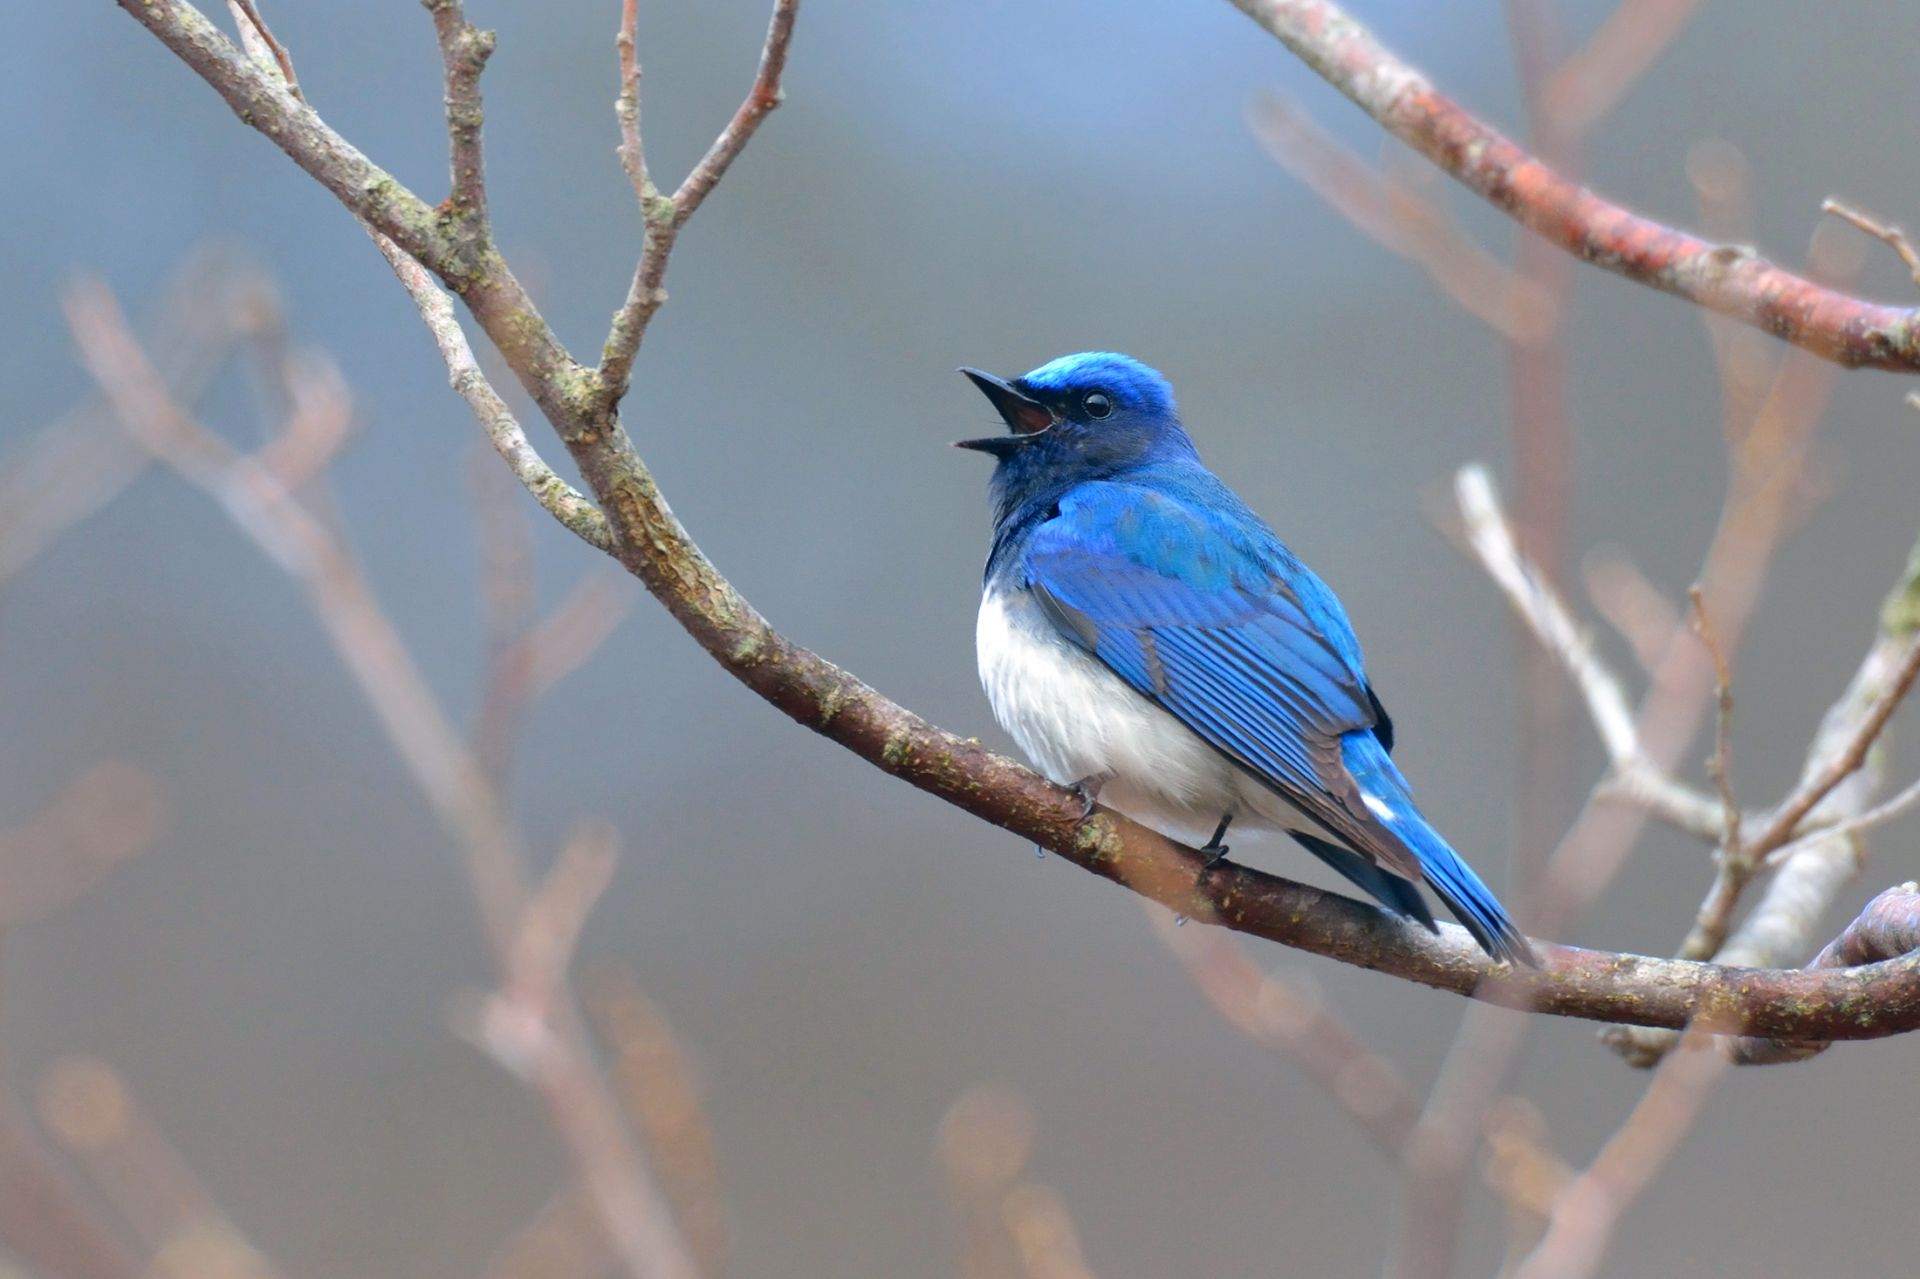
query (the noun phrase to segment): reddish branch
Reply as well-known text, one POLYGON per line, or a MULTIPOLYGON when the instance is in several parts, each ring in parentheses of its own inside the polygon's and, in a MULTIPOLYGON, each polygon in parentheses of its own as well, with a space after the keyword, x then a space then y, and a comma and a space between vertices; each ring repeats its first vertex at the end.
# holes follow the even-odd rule
POLYGON ((1394 55, 1336 5, 1322 0, 1232 0, 1238 7, 1376 121, 1455 179, 1525 226, 1583 260, 1739 320, 1845 366, 1920 372, 1920 319, 1913 310, 1873 303, 1827 288, 1769 263, 1744 246, 1714 243, 1633 213, 1571 181, 1439 92, 1423 74, 1394 55))
MULTIPOLYGON (((1837 970, 1750 970, 1544 945, 1539 972, 1496 971, 1457 926, 1431 935, 1348 899, 1228 863, 1208 869, 1198 853, 1103 809, 1083 818, 1080 800, 1019 765, 931 724, 775 630, 709 561, 675 518, 613 412, 621 381, 584 367, 561 346, 489 240, 461 240, 423 200, 384 173, 222 37, 196 9, 180 0, 116 1, 212 85, 233 108, 360 216, 421 261, 462 298, 560 435, 613 530, 613 553, 718 663, 768 703, 886 772, 1190 917, 1416 982, 1506 1006, 1610 1022, 1679 1027, 1702 1015, 1758 1034, 1799 1039, 1879 1037, 1920 1028, 1920 954, 1837 970)), ((1327 5, 1273 5, 1283 26, 1312 9, 1324 20, 1316 36, 1353 55, 1378 48, 1327 5)), ((1394 103, 1419 77, 1388 59, 1374 76, 1353 65, 1338 73, 1362 95, 1394 103)), ((793 0, 778 0, 768 49, 783 50, 793 0)), ((716 153, 728 159, 739 148, 724 135, 716 153)), ((764 58, 755 95, 777 63, 764 58)))

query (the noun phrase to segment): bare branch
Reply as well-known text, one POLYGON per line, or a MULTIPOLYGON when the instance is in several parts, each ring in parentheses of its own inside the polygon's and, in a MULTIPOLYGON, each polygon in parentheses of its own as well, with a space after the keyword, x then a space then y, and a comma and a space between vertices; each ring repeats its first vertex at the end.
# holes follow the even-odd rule
MULTIPOLYGON (((209 493, 255 541, 306 589, 313 608, 437 817, 465 849, 468 875, 496 960, 509 981, 521 968, 527 864, 497 793, 438 702, 348 553, 257 461, 242 457, 172 403, 105 288, 93 282, 75 287, 66 301, 70 322, 84 362, 135 438, 189 482, 209 493)), ((542 1050, 526 1075, 547 1103, 555 1126, 576 1160, 610 1238, 635 1279, 691 1279, 697 1272, 596 1068, 573 1002, 550 991, 542 1050)))
POLYGON ((1274 91, 1255 96, 1248 107, 1250 128, 1271 156, 1377 244, 1419 265, 1453 302, 1512 341, 1535 342, 1553 323, 1555 304, 1536 284, 1515 275, 1452 224, 1435 206, 1400 184, 1389 183, 1379 171, 1338 143, 1295 105, 1274 91))
POLYGON ((647 170, 640 126, 640 87, 641 69, 637 58, 636 39, 638 0, 622 0, 622 19, 616 39, 621 89, 616 101, 616 112, 622 139, 618 149, 619 158, 632 186, 649 234, 655 221, 662 216, 671 216, 670 210, 655 209, 659 196, 647 170))
POLYGON ((119 865, 146 850, 164 820, 167 804, 161 789, 148 772, 132 764, 112 761, 93 766, 70 782, 25 824, 0 832, 0 927, 11 927, 41 919, 77 899, 119 865))
MULTIPOLYGON (((273 34, 265 22, 253 0, 229 0, 230 7, 236 11, 236 17, 251 26, 251 34, 256 35, 271 57, 284 81, 288 93, 295 99, 305 101, 288 51, 273 34)), ((243 38, 250 33, 243 26, 243 38)))
POLYGON ((645 226, 644 245, 625 301, 615 316, 603 349, 597 377, 602 404, 609 412, 626 393, 634 360, 651 319, 667 299, 664 281, 676 237, 747 145, 764 120, 782 101, 781 83, 800 0, 775 0, 755 78, 742 104, 669 200, 662 200, 646 174, 638 123, 638 65, 633 56, 631 17, 633 0, 623 0, 623 18, 619 47, 623 90, 616 108, 623 132, 622 159, 640 201, 645 226))
MULTIPOLYGON (((1711 953, 1696 956, 1735 966, 1771 967, 1789 963, 1808 951, 1824 916, 1846 884, 1857 874, 1862 853, 1858 837, 1846 830, 1847 821, 1865 814, 1878 780, 1878 764, 1859 744, 1883 728, 1895 692, 1912 683, 1916 649, 1920 649, 1920 543, 1916 543, 1901 579, 1883 605, 1878 634, 1848 687, 1828 710, 1809 749, 1802 782, 1782 814, 1817 787, 1822 795, 1794 823, 1825 818, 1831 825, 1800 841, 1791 857, 1770 859, 1776 868, 1761 897, 1740 927, 1711 953), (1867 767, 1837 768, 1858 750, 1867 767)), ((1750 842, 1738 873, 1718 875, 1700 916, 1709 923, 1731 916, 1735 900, 1774 845, 1750 842)), ((1607 1031, 1606 1040, 1633 1065, 1651 1065, 1674 1046, 1674 1036, 1663 1032, 1622 1027, 1607 1031)), ((1699 953, 1714 939, 1698 924, 1688 944, 1699 953)))
POLYGON ((775 0, 755 78, 743 102, 717 138, 674 193, 673 217, 677 226, 683 227, 751 140, 767 115, 780 105, 784 96, 781 84, 800 0, 775 0))
POLYGON ((1489 473, 1478 465, 1462 468, 1456 475, 1456 498, 1465 521, 1468 544, 1544 648, 1558 658, 1580 690, 1614 768, 1609 785, 1685 831, 1717 841, 1725 830, 1723 817, 1712 800, 1675 781, 1656 766, 1644 748, 1622 683, 1597 654, 1589 635, 1577 625, 1558 596, 1522 556, 1502 510, 1489 473))
POLYGON ((1777 267, 1742 246, 1713 243, 1637 215, 1577 185, 1435 90, 1423 74, 1385 49, 1367 30, 1329 0, 1234 0, 1234 4, 1391 133, 1509 216, 1582 260, 1732 317, 1845 366, 1920 371, 1920 325, 1913 311, 1869 302, 1838 292, 1777 267))
POLYGON ((1804 821, 1833 790, 1864 765, 1871 748, 1920 675, 1920 628, 1916 628, 1897 654, 1875 653, 1883 657, 1894 657, 1891 671, 1884 674, 1885 683, 1872 689, 1864 710, 1836 750, 1822 752, 1823 762, 1801 784, 1794 794, 1769 818, 1768 825, 1754 840, 1748 856, 1762 858, 1790 840, 1804 821))
POLYGON ((649 997, 631 973, 616 965, 599 963, 589 970, 586 985, 587 1003, 599 1033, 610 1049, 613 1077, 624 1108, 637 1126, 653 1159, 657 1177, 696 1261, 707 1274, 724 1274, 731 1247, 727 1207, 721 1185, 714 1133, 703 1103, 695 1066, 663 1012, 649 997))
POLYGON ((1515 1273, 1515 1279, 1585 1279, 1596 1271, 1622 1214, 1653 1180, 1698 1118, 1711 1091, 1725 1074, 1728 1059, 1714 1048, 1712 1028, 1704 1022, 1688 1032, 1654 1078, 1627 1119, 1604 1146, 1590 1167, 1567 1183, 1553 1201, 1546 1236, 1515 1273))
POLYGON ((40 1112, 48 1130, 67 1148, 152 1261, 148 1273, 230 1274, 274 1279, 279 1270, 251 1244, 222 1209, 111 1066, 94 1058, 72 1057, 53 1063, 40 1088, 40 1112))
MULTIPOLYGON (((1847 928, 1806 966, 1810 969, 1856 967, 1920 949, 1920 884, 1910 881, 1879 893, 1847 928)), ((1748 1037, 1733 1041, 1728 1050, 1737 1064, 1770 1064, 1804 1060, 1830 1047, 1830 1041, 1792 1041, 1748 1037)))
POLYGON ((450 385, 468 404, 494 448, 528 492, 567 529, 598 550, 610 551, 613 542, 604 517, 594 505, 552 470, 529 441, 517 418, 481 371, 448 295, 439 288, 422 265, 384 234, 369 228, 369 233, 414 302, 447 367, 450 385))
POLYGON ((1916 285, 1920 285, 1920 255, 1900 228, 1880 221, 1835 199, 1829 198, 1823 202, 1822 212, 1839 217, 1863 232, 1880 240, 1895 252, 1907 267, 1916 285))
POLYGON ((1174 928, 1174 917, 1149 905, 1146 910, 1159 936, 1178 959, 1197 988, 1231 1025, 1253 1040, 1292 1057, 1382 1152, 1397 1156, 1418 1118, 1418 1101, 1394 1063, 1374 1052, 1304 981, 1261 972, 1232 939, 1216 929, 1174 928))
POLYGON ((1622 0, 1580 50, 1566 59, 1550 76, 1541 96, 1557 130, 1571 135, 1583 132, 1610 111, 1666 49, 1693 16, 1699 0, 1622 0))
POLYGON ((453 214, 470 220, 482 239, 489 234, 483 138, 484 107, 478 84, 495 46, 494 33, 473 28, 466 20, 461 0, 422 0, 433 19, 444 65, 446 121, 449 135, 452 193, 449 200, 453 214))

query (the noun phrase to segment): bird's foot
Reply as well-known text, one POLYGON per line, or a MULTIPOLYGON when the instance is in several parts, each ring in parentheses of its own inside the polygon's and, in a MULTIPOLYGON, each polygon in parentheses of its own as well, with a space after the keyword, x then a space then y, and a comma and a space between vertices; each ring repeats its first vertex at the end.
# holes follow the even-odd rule
POLYGON ((1209 841, 1198 850, 1206 859, 1203 865, 1203 872, 1212 869, 1225 859, 1230 850, 1222 841, 1233 819, 1232 813, 1222 818, 1209 841))
POLYGON ((1112 777, 1112 773, 1099 773, 1084 777, 1070 784, 1067 789, 1083 802, 1081 817, 1082 822, 1091 816, 1097 804, 1100 790, 1112 777))

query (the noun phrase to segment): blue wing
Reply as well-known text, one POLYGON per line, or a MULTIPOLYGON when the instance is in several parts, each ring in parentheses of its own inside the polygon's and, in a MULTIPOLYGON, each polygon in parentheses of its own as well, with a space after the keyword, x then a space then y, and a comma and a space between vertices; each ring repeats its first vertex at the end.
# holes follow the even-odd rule
MULTIPOLYGON (((1024 573, 1063 633, 1209 741, 1338 834, 1345 822, 1325 808, 1362 804, 1341 757, 1341 738, 1373 727, 1380 718, 1362 672, 1360 648, 1336 599, 1276 541, 1264 546, 1233 538, 1224 522, 1162 492, 1119 483, 1082 486, 1061 503, 1059 514, 1035 530, 1024 553, 1024 573)), ((1260 526, 1235 520, 1238 531, 1260 526)))
POLYGON ((1058 514, 1032 531, 1021 560, 1024 577, 1062 633, 1319 824, 1328 838, 1302 840, 1309 848, 1403 913, 1432 917, 1408 907, 1410 893, 1380 882, 1372 865, 1328 856, 1346 849, 1409 879, 1426 879, 1492 954, 1524 956, 1524 943, 1493 896, 1419 814, 1387 752, 1391 729, 1364 676, 1360 648, 1338 600, 1230 493, 1208 475, 1209 487, 1193 504, 1160 489, 1120 483, 1083 484, 1060 503, 1058 514))

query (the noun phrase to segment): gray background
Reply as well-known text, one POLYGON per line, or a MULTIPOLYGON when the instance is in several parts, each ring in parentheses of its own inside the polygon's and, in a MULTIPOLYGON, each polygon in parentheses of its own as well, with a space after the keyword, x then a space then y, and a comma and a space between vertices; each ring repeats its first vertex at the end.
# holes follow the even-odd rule
MULTIPOLYGON (((811 0, 795 44, 787 102, 682 241, 665 310, 638 365, 635 440, 701 545, 779 626, 942 724, 1001 743, 973 679, 972 614, 985 534, 982 461, 944 446, 992 423, 955 364, 1016 372, 1069 349, 1118 347, 1167 371, 1202 449, 1348 601, 1427 809, 1496 884, 1504 871, 1514 782, 1514 647, 1495 591, 1428 524, 1458 463, 1505 456, 1505 373, 1498 342, 1265 159, 1242 124, 1247 95, 1275 83, 1369 154, 1377 131, 1224 3, 888 4, 811 0)), ((878 774, 755 702, 648 602, 530 724, 514 795, 531 841, 549 852, 576 816, 606 814, 630 847, 585 948, 632 964, 700 1058, 745 1275, 948 1275, 952 1236, 931 1147, 942 1112, 969 1084, 999 1079, 1028 1093, 1041 1116, 1037 1172, 1065 1194, 1102 1276, 1371 1273, 1385 1239, 1386 1170, 1295 1068, 1242 1039, 1196 998, 1129 897, 878 774)), ((488 971, 458 867, 293 587, 202 498, 157 475, 58 544, 0 598, 0 822, 21 821, 75 771, 109 754, 145 762, 168 788, 175 815, 158 845, 75 909, 11 942, 0 1037, 18 1079, 77 1049, 112 1059, 239 1221, 297 1275, 467 1275, 563 1174, 535 1101, 445 1027, 448 999, 488 971)), ((184 253, 212 239, 245 244, 281 281, 299 338, 334 352, 356 388, 366 430, 337 470, 343 515, 390 610, 449 703, 470 708, 483 654, 468 466, 477 433, 385 267, 341 210, 113 5, 29 5, 0 44, 1 433, 18 442, 85 393, 57 301, 76 270, 100 271, 137 311, 184 253)), ((1888 5, 1710 3, 1592 143, 1592 180, 1622 201, 1677 221, 1693 216, 1682 161, 1698 139, 1727 138, 1752 158, 1761 249, 1799 262, 1821 197, 1837 192, 1896 218, 1920 206, 1908 109, 1919 20, 1888 5)), ((1916 1044, 1843 1047, 1810 1067, 1738 1075, 1629 1224, 1609 1273, 1904 1271, 1916 1044)), ((595 349, 637 247, 631 198, 613 157, 613 4, 474 2, 474 18, 501 31, 487 85, 494 206, 504 243, 575 350, 595 349)), ((1839 494, 1784 553, 1740 665, 1739 783, 1756 803, 1788 782, 1808 731, 1864 651, 1873 610, 1912 541, 1920 452, 1899 381, 1867 372, 1845 378, 1824 429, 1839 494)), ((1699 317, 1687 306, 1583 270, 1570 329, 1578 475, 1573 545, 1619 544, 1677 599, 1712 529, 1721 482, 1716 386, 1699 317)), ((279 0, 268 12, 327 119, 430 199, 445 190, 437 56, 425 16, 394 0, 279 0)), ((645 5, 646 108, 655 170, 682 173, 740 97, 766 17, 759 2, 645 5)), ((1519 109, 1498 5, 1371 2, 1360 14, 1467 103, 1512 128, 1519 109)), ((1521 1076, 1569 1156, 1584 1162, 1644 1084, 1571 1022, 1538 1031, 1521 1076)), ((1701 850, 1658 831, 1571 941, 1622 949, 1671 949, 1707 880, 1701 850)), ((1261 962, 1305 967, 1367 1038, 1424 1085, 1461 1014, 1455 999, 1265 948, 1261 962)), ((1845 911, 1916 870, 1912 825, 1887 830, 1845 911)), ((561 531, 537 532, 548 597, 595 565, 561 531)), ((1498 1216, 1482 1202, 1467 1243, 1472 1273, 1498 1257, 1498 1216)), ((215 395, 207 416, 238 441, 255 438, 244 395, 215 395)), ((1511 229, 1453 196, 1468 226, 1504 253, 1511 229)), ((1865 288, 1906 296, 1898 265, 1876 252, 1865 288)), ((1568 3, 1576 32, 1608 6, 1568 3)), ((1578 779, 1600 765, 1582 726, 1578 779)), ((1259 859, 1306 873, 1277 846, 1259 859)))

